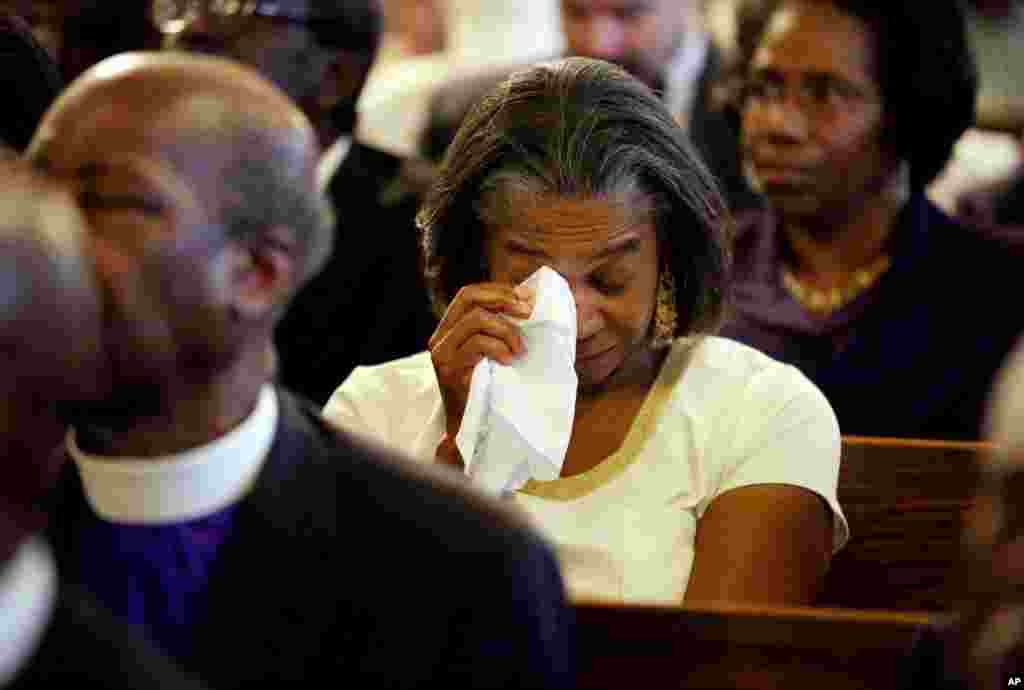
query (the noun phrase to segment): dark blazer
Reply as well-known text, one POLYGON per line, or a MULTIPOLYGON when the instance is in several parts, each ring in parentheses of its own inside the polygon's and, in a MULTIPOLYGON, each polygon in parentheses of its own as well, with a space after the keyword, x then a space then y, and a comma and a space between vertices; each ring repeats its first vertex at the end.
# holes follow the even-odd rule
POLYGON ((6 689, 11 690, 30 690, 69 687, 83 690, 200 690, 206 686, 187 676, 160 653, 111 617, 86 594, 72 586, 61 584, 56 608, 40 643, 33 655, 6 689))
MULTIPOLYGON (((689 137, 703 160, 719 181, 723 192, 733 210, 757 208, 762 205, 760 198, 750 187, 743 176, 739 148, 738 124, 734 116, 713 103, 712 92, 722 69, 720 54, 713 44, 709 44, 706 60, 697 83, 697 94, 688 125, 689 137)), ((441 161, 464 118, 474 104, 512 73, 536 63, 521 63, 487 68, 476 73, 458 75, 439 86, 430 101, 426 126, 420 140, 421 155, 430 160, 441 161)))
MULTIPOLYGON (((570 625, 561 580, 551 550, 504 508, 464 489, 450 473, 412 463, 365 444, 325 423, 313 407, 282 391, 278 431, 268 459, 252 493, 240 505, 209 582, 211 609, 206 623, 196 630, 198 651, 182 665, 216 688, 241 688, 270 682, 280 687, 310 687, 441 688, 570 687, 570 625)), ((73 467, 58 490, 51 539, 63 572, 73 575, 82 556, 75 553, 75 524, 88 508, 73 467)))
POLYGON ((275 332, 279 361, 279 379, 281 384, 320 405, 325 402, 356 365, 380 363, 423 351, 437 323, 430 309, 421 269, 419 237, 413 221, 420 200, 416 181, 407 173, 405 160, 354 141, 348 154, 328 184, 337 219, 334 251, 321 273, 300 290, 275 332))

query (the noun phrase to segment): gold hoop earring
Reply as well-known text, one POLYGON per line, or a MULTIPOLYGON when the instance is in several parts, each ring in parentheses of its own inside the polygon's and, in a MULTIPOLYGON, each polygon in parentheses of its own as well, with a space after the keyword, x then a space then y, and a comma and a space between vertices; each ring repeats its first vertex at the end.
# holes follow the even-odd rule
POLYGON ((678 325, 678 312, 676 304, 676 285, 673 273, 666 267, 661 270, 656 297, 656 305, 653 326, 652 346, 659 348, 671 345, 676 336, 676 332, 678 325))

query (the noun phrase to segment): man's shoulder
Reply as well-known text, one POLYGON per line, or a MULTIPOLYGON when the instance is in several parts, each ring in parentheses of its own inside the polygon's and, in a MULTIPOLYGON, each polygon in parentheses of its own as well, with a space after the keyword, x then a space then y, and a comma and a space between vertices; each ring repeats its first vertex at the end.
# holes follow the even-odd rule
POLYGON ((1018 237, 1011 233, 1002 233, 986 227, 977 226, 948 215, 931 201, 924 200, 927 235, 923 256, 929 265, 939 272, 958 271, 966 275, 973 275, 976 281, 987 283, 1015 279, 1024 256, 1024 237, 1018 237))
POLYGON ((313 407, 283 392, 281 440, 291 451, 300 446, 304 447, 303 456, 293 458, 298 465, 297 474, 305 477, 304 483, 331 482, 338 488, 338 500, 344 501, 346 511, 365 511, 359 519, 368 520, 380 530, 402 530, 409 527, 421 537, 438 540, 438 546, 458 551, 460 534, 466 538, 483 538, 498 532, 520 535, 524 542, 535 543, 535 536, 522 517, 509 507, 466 486, 459 475, 447 468, 420 463, 394 450, 331 425, 313 407))
POLYGON ((369 184, 378 184, 396 176, 402 164, 403 159, 389 152, 378 149, 354 138, 347 153, 337 166, 330 178, 328 185, 329 192, 336 198, 343 198, 348 202, 355 198, 351 185, 365 186, 369 184))
POLYGON ((352 143, 348 153, 328 179, 328 191, 334 203, 344 209, 356 204, 368 205, 410 217, 410 223, 419 201, 433 181, 436 173, 434 166, 424 160, 412 157, 399 156, 356 139, 352 143))
MULTIPOLYGON (((568 621, 563 612, 564 592, 553 550, 509 508, 466 487, 455 473, 440 467, 417 465, 410 459, 329 425, 306 408, 299 419, 284 422, 314 437, 315 453, 291 458, 293 480, 265 486, 263 505, 253 505, 263 524, 282 520, 265 509, 268 490, 291 496, 280 500, 286 528, 270 534, 266 528, 244 538, 261 546, 247 549, 246 569, 268 552, 275 553, 273 565, 258 561, 273 581, 295 582, 294 573, 302 573, 300 597, 309 602, 310 612, 299 619, 303 631, 335 631, 341 614, 347 638, 329 648, 327 666, 336 658, 357 660, 356 667, 340 670, 371 685, 478 687, 506 671, 492 668, 491 659, 511 655, 520 659, 513 670, 517 676, 537 678, 507 686, 561 687, 566 679, 568 621)), ((314 646, 324 638, 316 632, 314 646)))
POLYGON ((206 685, 187 675, 128 626, 108 613, 83 590, 62 581, 59 587, 57 603, 47 629, 34 655, 11 686, 13 690, 58 687, 62 680, 80 688, 128 689, 141 687, 172 690, 200 689, 206 685))

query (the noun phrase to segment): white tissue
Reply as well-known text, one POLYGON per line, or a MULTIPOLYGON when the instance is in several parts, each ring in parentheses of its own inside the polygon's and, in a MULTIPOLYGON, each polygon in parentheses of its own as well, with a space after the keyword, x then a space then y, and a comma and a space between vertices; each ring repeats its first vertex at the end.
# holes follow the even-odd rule
POLYGON ((465 463, 465 472, 481 489, 499 495, 517 490, 530 479, 549 481, 559 477, 572 432, 578 382, 575 365, 577 319, 574 299, 567 283, 557 272, 547 267, 541 267, 521 284, 533 290, 535 301, 531 316, 526 320, 509 319, 519 324, 526 344, 526 352, 507 366, 486 358, 474 367, 467 404, 455 441, 465 463))

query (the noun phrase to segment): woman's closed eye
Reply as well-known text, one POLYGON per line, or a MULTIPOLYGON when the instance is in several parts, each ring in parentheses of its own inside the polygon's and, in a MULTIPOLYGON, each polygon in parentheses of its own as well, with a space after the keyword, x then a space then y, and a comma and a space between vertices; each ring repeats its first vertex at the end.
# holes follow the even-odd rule
POLYGON ((597 274, 590 277, 590 281, 593 287, 604 294, 611 296, 621 294, 627 286, 628 281, 619 278, 597 274))

